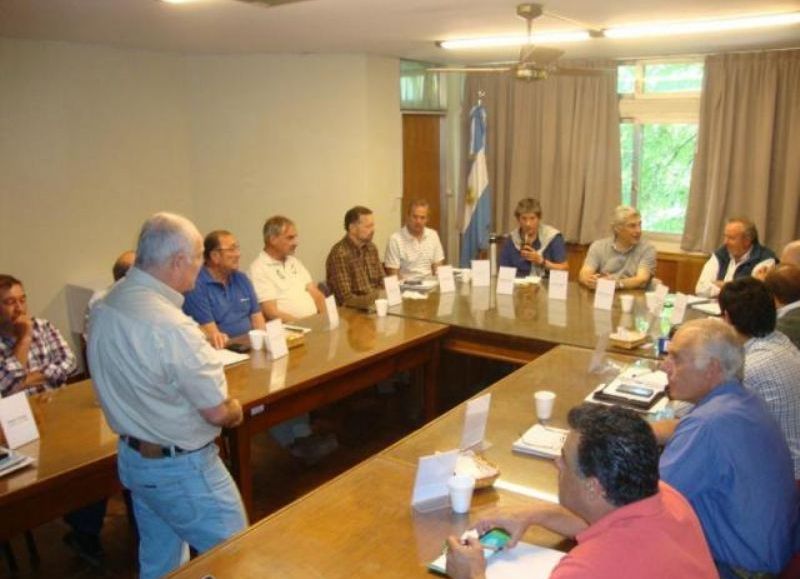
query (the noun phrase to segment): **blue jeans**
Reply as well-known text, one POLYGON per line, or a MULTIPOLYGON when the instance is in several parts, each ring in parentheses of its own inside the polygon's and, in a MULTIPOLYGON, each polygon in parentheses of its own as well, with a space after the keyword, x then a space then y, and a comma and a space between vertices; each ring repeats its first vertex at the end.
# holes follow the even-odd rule
POLYGON ((177 568, 188 556, 187 543, 200 552, 208 550, 247 526, 246 514, 237 488, 218 455, 217 445, 213 444, 195 452, 157 459, 146 459, 121 440, 118 445, 118 464, 120 480, 132 493, 133 504, 140 535, 139 556, 141 579, 158 578, 177 568))

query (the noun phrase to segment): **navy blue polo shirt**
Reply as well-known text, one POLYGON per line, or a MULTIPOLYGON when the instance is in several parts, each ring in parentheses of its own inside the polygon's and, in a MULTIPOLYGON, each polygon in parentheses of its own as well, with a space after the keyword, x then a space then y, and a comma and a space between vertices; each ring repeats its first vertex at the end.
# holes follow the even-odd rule
POLYGON ((232 272, 226 285, 215 280, 204 265, 200 271, 193 290, 185 294, 185 301, 182 310, 201 325, 214 322, 220 331, 230 336, 237 336, 247 333, 251 328, 250 316, 261 311, 252 284, 245 274, 239 271, 232 272))

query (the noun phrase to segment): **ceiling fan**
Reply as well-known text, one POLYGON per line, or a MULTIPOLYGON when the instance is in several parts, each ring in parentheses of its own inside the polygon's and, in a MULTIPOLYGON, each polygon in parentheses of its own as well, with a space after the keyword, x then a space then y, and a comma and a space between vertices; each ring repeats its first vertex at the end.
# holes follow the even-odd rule
MULTIPOLYGON (((517 80, 533 81, 544 80, 553 75, 567 75, 596 76, 606 74, 605 69, 572 68, 561 67, 556 62, 565 52, 556 48, 540 46, 534 46, 532 42, 532 26, 533 20, 544 14, 542 5, 531 3, 518 4, 516 11, 517 15, 526 20, 527 30, 527 43, 522 45, 519 58, 516 62, 482 66, 454 67, 438 67, 428 68, 427 72, 439 72, 450 73, 454 72, 471 73, 511 73, 517 80)), ((548 15, 574 23, 575 21, 548 11, 548 15)), ((594 35, 595 31, 591 30, 590 34, 594 35)))

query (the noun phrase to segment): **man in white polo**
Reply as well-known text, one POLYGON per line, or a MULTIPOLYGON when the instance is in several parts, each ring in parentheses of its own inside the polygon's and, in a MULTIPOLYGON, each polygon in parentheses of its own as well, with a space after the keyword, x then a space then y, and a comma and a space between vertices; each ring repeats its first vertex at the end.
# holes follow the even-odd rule
POLYGON ((289 322, 311 316, 324 310, 324 296, 314 283, 308 271, 294 255, 298 242, 298 234, 295 224, 288 218, 281 216, 273 216, 266 221, 263 228, 264 249, 250 265, 249 274, 264 315, 268 319, 279 319, 289 322))
POLYGON ((384 265, 388 275, 398 274, 400 278, 422 277, 434 274, 436 267, 444 262, 444 254, 440 239, 436 231, 426 227, 429 213, 429 203, 423 199, 418 199, 411 202, 407 213, 405 227, 391 235, 386 248, 384 265))

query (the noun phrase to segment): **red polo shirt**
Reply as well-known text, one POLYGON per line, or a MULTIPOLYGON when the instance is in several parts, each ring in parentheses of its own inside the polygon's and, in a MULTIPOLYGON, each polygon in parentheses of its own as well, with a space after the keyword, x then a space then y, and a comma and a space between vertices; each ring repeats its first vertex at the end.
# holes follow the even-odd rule
POLYGON ((656 495, 616 509, 576 536, 578 545, 565 556, 551 574, 551 579, 589 578, 596 579, 610 578, 617 579, 631 578, 666 579, 685 578, 700 579, 717 579, 718 575, 698 519, 689 502, 677 491, 662 481, 656 495))

